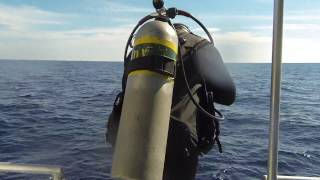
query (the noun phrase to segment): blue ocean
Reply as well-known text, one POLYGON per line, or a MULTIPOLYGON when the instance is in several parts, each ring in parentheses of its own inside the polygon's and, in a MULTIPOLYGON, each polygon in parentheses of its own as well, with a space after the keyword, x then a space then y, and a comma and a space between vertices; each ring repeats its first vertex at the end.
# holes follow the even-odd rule
MULTIPOLYGON (((112 108, 114 98, 120 90, 123 64, 119 62, 81 62, 59 61, 17 61, 1 60, 0 65, 0 162, 28 163, 37 164, 57 165, 63 167, 66 179, 77 180, 83 179, 94 180, 110 179, 112 156, 111 146, 105 143, 106 120, 112 108)), ((216 147, 207 155, 201 157, 198 173, 197 180, 250 180, 261 179, 267 172, 270 90, 271 64, 226 64, 237 86, 237 101, 231 106, 217 106, 227 118, 221 122, 221 140, 224 152, 220 154, 216 147)), ((279 174, 284 175, 320 176, 320 64, 283 64, 283 71, 279 163, 279 174)), ((10 173, 1 173, 0 179, 8 180, 19 179, 49 179, 49 176, 29 175, 10 173)))

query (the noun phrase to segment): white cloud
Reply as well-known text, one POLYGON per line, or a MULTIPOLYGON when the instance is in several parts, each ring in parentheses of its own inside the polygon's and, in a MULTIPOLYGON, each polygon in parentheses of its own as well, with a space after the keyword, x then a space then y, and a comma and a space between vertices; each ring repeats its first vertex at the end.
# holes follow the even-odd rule
POLYGON ((286 20, 297 21, 309 21, 320 20, 320 15, 290 15, 286 16, 285 14, 284 18, 285 22, 286 20))
POLYGON ((152 13, 150 12, 154 9, 150 8, 147 8, 135 6, 122 3, 114 1, 105 1, 105 7, 104 5, 105 10, 112 12, 120 12, 129 13, 127 12, 136 13, 152 13))
POLYGON ((284 27, 285 30, 304 30, 313 31, 320 30, 320 24, 285 24, 284 27))
MULTIPOLYGON (((198 17, 201 19, 224 19, 243 20, 254 20, 252 21, 261 20, 266 20, 271 21, 273 20, 273 16, 272 14, 268 15, 251 15, 235 14, 229 15, 225 14, 223 15, 219 14, 215 14, 209 13, 211 14, 206 13, 202 13, 197 16, 198 17)), ((316 13, 312 11, 311 12, 307 11, 305 13, 291 12, 284 15, 284 21, 291 21, 289 22, 296 21, 309 21, 320 20, 320 13, 318 12, 316 13)))
POLYGON ((219 14, 215 14, 209 13, 211 14, 206 13, 202 13, 197 16, 198 17, 201 19, 235 19, 252 20, 271 20, 273 19, 272 15, 249 15, 237 14, 229 15, 225 14, 223 15, 219 14))
MULTIPOLYGON (((306 23, 296 24, 292 24, 288 23, 283 25, 284 30, 298 30, 315 31, 320 30, 320 24, 310 24, 306 23)), ((252 27, 253 29, 262 30, 269 29, 269 30, 273 28, 273 26, 271 25, 268 25, 264 26, 256 26, 252 27)))
MULTIPOLYGON (((72 23, 69 18, 69 14, 61 14, 43 10, 30 6, 23 6, 13 7, 0 4, 0 59, 48 59, 71 60, 122 60, 125 45, 128 37, 134 25, 119 25, 112 27, 99 27, 63 30, 47 31, 36 28, 37 26, 48 25, 58 26, 62 24, 72 23)), ((271 57, 272 37, 259 32, 263 29, 268 29, 271 33, 271 26, 256 26, 246 31, 225 32, 222 27, 209 27, 208 29, 213 35, 216 45, 227 62, 271 62, 271 57)), ((298 37, 285 33, 283 55, 284 62, 305 62, 309 60, 311 62, 320 62, 320 56, 318 52, 320 45, 320 36, 307 37, 307 34, 303 34, 298 37)), ((313 29, 316 33, 320 28, 320 24, 306 23, 302 25, 298 23, 285 23, 285 32, 293 30, 303 32, 313 29)), ((135 9, 133 7, 115 3, 107 7, 116 11, 144 12, 148 9, 141 8, 135 9)), ((241 18, 259 20, 270 20, 273 16, 238 16, 234 15, 224 16, 218 16, 215 17, 232 18, 241 18)), ((198 34, 205 35, 198 27, 192 30, 198 34)), ((293 19, 298 19, 302 16, 298 15, 299 18, 293 16, 289 16, 293 19)))
POLYGON ((121 60, 125 44, 133 25, 111 27, 89 28, 66 30, 42 30, 37 27, 41 26, 54 25, 54 27, 64 23, 71 23, 67 21, 70 14, 61 14, 43 10, 30 6, 17 6, 19 7, 8 6, 0 4, 0 59, 58 59, 62 60, 66 59, 81 60, 121 60))
POLYGON ((312 9, 306 8, 308 9, 298 10, 288 10, 284 16, 284 19, 287 20, 305 21, 309 21, 320 20, 320 13, 319 9, 312 9))
POLYGON ((60 14, 52 12, 46 11, 41 10, 31 6, 20 6, 16 7, 8 6, 0 4, 0 25, 10 30, 22 30, 30 28, 35 25, 41 25, 55 24, 55 25, 64 23, 64 19, 65 17, 60 14))
MULTIPOLYGON (((220 29, 215 27, 209 27, 206 29, 210 32, 208 33, 215 33, 219 31, 220 31, 220 29)), ((197 34, 201 33, 202 35, 204 32, 205 31, 201 28, 193 28, 195 29, 191 29, 191 31, 197 34)))
MULTIPOLYGON (((21 36, 22 40, 14 40, 3 43, 0 42, 0 59, 44 59, 67 60, 122 60, 125 44, 129 36, 130 30, 134 27, 124 26, 126 27, 104 28, 83 29, 66 31, 54 32, 30 31, 24 36, 21 34, 12 34, 10 35, 18 39, 17 36, 21 36)), ((0 33, 0 39, 4 38, 0 33)))
POLYGON ((285 38, 283 42, 283 56, 284 62, 290 62, 294 63, 301 62, 320 63, 320 56, 319 52, 320 42, 320 37, 319 39, 295 38, 285 38))
POLYGON ((262 36, 258 36, 251 32, 229 32, 225 33, 215 33, 215 43, 218 49, 220 50, 222 55, 226 62, 270 62, 271 54, 271 37, 262 36))
MULTIPOLYGON (((271 62, 272 44, 272 36, 267 36, 257 35, 251 32, 229 32, 225 33, 216 33, 216 37, 215 39, 216 45, 220 50, 222 55, 227 62, 271 62)), ((320 38, 315 39, 311 38, 298 38, 287 36, 285 36, 283 40, 283 62, 307 62, 320 63, 320 54, 318 53, 320 45, 320 38)))

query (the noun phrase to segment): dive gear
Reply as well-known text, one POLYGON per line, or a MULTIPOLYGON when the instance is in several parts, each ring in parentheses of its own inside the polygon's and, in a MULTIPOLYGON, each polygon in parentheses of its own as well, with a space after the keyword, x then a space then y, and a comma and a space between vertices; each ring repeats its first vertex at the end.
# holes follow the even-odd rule
POLYGON ((140 27, 135 37, 133 47, 131 54, 131 59, 128 63, 128 78, 126 84, 125 92, 120 121, 116 143, 113 159, 112 172, 112 177, 122 179, 157 180, 162 180, 170 116, 172 96, 173 91, 175 63, 177 58, 178 46, 178 38, 176 33, 166 19, 160 18, 153 21, 147 22, 140 27))
MULTIPOLYGON (((197 73, 192 73, 191 76, 198 77, 198 85, 190 87, 181 50, 181 43, 185 43, 184 39, 178 39, 177 33, 170 21, 177 15, 181 15, 193 19, 206 33, 210 41, 201 40, 200 44, 204 43, 204 47, 210 46, 205 50, 210 50, 214 47, 211 35, 202 23, 187 12, 173 8, 165 9, 161 0, 155 0, 153 1, 156 12, 142 18, 134 28, 130 35, 126 45, 124 57, 125 63, 125 71, 123 79, 123 90, 124 94, 120 122, 117 137, 111 175, 115 178, 122 179, 161 180, 163 170, 169 123, 169 117, 172 112, 171 119, 174 117, 175 108, 171 109, 174 79, 176 76, 176 62, 180 63, 181 67, 179 73, 180 78, 184 84, 187 99, 186 104, 193 109, 191 112, 196 114, 196 108, 200 114, 205 115, 214 128, 219 128, 217 121, 225 118, 219 111, 214 108, 213 103, 216 98, 210 93, 211 100, 206 102, 211 104, 213 108, 203 108, 198 97, 193 96, 203 84, 215 79, 202 73, 203 61, 208 63, 213 59, 208 58, 195 65, 197 73), (130 46, 132 49, 129 55, 127 55, 130 46), (218 116, 214 116, 216 112, 218 116)), ((186 154, 194 154, 191 156, 197 156, 197 146, 201 147, 200 153, 205 153, 209 151, 216 140, 221 152, 221 146, 218 139, 219 131, 215 131, 208 136, 200 136, 201 139, 198 144, 192 145, 187 142, 189 149, 186 154)), ((198 57, 197 50, 203 47, 198 46, 188 55, 191 57, 198 57)), ((220 86, 213 85, 208 82, 208 88, 215 93, 215 88, 220 86)), ((221 59, 220 55, 214 54, 214 59, 221 59)), ((170 120, 170 128, 176 129, 171 125, 174 120, 170 120)), ((231 104, 234 99, 225 104, 231 104)), ((209 94, 205 87, 206 96, 209 94)), ((224 104, 222 100, 217 102, 224 104)), ((186 125, 189 128, 193 126, 186 125)), ((223 81, 215 81, 221 83, 223 81)))

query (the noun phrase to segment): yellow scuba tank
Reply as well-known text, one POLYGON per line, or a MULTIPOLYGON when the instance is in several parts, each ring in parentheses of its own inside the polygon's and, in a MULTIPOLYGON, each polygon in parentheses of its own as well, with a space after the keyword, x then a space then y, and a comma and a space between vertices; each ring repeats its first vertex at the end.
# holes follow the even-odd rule
POLYGON ((157 19, 143 24, 135 36, 131 58, 128 68, 129 73, 126 86, 118 134, 113 158, 112 171, 111 176, 117 179, 134 180, 162 180, 169 123, 172 99, 174 80, 175 63, 178 51, 178 38, 176 33, 172 26, 164 19, 157 19))
MULTIPOLYGON (((128 74, 121 114, 115 149, 113 159, 111 174, 113 178, 124 180, 162 180, 164 165, 168 132, 174 82, 177 57, 182 58, 178 51, 179 43, 177 34, 169 19, 174 19, 176 15, 184 16, 193 19, 205 31, 209 38, 212 44, 213 40, 209 32, 202 23, 186 11, 170 8, 166 10, 163 6, 164 4, 162 0, 153 0, 153 4, 157 12, 149 15, 140 20, 133 30, 127 42, 125 53, 125 59, 127 59, 127 51, 130 44, 137 29, 139 30, 135 35, 131 57, 126 70, 128 74), (152 21, 148 20, 155 19, 152 21)), ((211 118, 220 119, 224 118, 220 112, 218 117, 208 112, 199 105, 192 96, 190 88, 188 84, 184 68, 184 64, 181 60, 181 65, 188 94, 190 98, 199 111, 211 118)))

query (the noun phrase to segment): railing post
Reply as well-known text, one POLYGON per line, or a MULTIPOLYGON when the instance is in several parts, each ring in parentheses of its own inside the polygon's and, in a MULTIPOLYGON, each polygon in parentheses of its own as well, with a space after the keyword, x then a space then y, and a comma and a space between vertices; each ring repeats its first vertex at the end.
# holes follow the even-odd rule
POLYGON ((53 166, 37 165, 22 164, 6 163, 0 162, 0 172, 10 172, 21 173, 38 174, 42 174, 51 175, 53 178, 53 180, 62 180, 63 178, 63 172, 62 168, 53 166))
POLYGON ((61 174, 52 174, 53 180, 63 180, 63 178, 61 174))
POLYGON ((274 11, 273 30, 273 34, 272 57, 272 76, 271 93, 271 97, 270 120, 271 118, 269 137, 269 145, 268 168, 268 180, 277 180, 278 160, 278 150, 279 130, 280 108, 280 102, 281 80, 281 71, 282 49, 282 45, 283 23, 283 8, 284 0, 274 0, 274 11))

